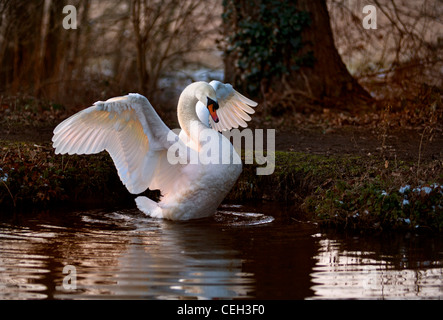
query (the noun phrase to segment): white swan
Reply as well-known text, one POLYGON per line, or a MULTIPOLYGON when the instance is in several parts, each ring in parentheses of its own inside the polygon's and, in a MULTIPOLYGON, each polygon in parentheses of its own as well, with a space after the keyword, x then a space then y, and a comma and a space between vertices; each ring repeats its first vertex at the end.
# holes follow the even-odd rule
POLYGON ((231 143, 217 131, 228 130, 239 126, 246 127, 252 113, 257 103, 245 97, 233 89, 230 84, 224 84, 218 81, 210 82, 195 82, 186 87, 180 96, 177 109, 178 119, 182 130, 178 136, 166 126, 147 99, 143 95, 135 94, 112 98, 104 102, 98 101, 94 105, 75 114, 62 122, 54 129, 53 144, 56 154, 94 154, 104 150, 108 151, 117 169, 120 179, 131 193, 138 194, 149 188, 153 190, 160 189, 162 197, 159 203, 141 195, 135 199, 138 208, 143 212, 153 217, 175 220, 185 220, 206 217, 214 214, 217 208, 234 184, 242 170, 241 160, 231 143), (207 157, 208 145, 211 152, 219 151, 218 146, 222 147, 218 156, 218 163, 196 162, 191 159, 203 159, 207 157), (178 151, 178 162, 172 165, 167 152, 172 146, 178 151), (200 137, 200 133, 212 131, 210 139, 200 137), (227 155, 231 160, 229 164, 220 160, 227 155), (217 130, 209 130, 208 125, 217 130))

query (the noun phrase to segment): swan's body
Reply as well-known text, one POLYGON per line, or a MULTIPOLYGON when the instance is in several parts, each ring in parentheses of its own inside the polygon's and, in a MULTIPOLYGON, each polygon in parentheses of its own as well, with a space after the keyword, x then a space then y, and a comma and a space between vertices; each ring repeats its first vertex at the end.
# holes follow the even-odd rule
POLYGON ((239 94, 228 84, 212 81, 211 83, 197 82, 186 87, 180 97, 177 109, 178 117, 182 130, 178 136, 166 126, 147 99, 139 94, 130 94, 126 96, 113 98, 103 102, 96 102, 93 106, 81 111, 62 122, 54 129, 53 144, 56 153, 81 154, 92 154, 106 150, 111 155, 121 180, 131 193, 138 194, 148 189, 160 189, 163 197, 158 203, 144 196, 136 197, 136 204, 141 211, 153 217, 175 220, 186 220, 211 216, 234 184, 242 170, 241 160, 231 143, 217 131, 211 129, 210 140, 200 135, 209 131, 208 125, 219 131, 241 126, 245 127, 250 118, 248 114, 255 111, 248 106, 256 106, 256 103, 239 94), (178 148, 178 163, 172 164, 168 156, 168 151, 171 147, 178 148), (212 152, 220 151, 218 162, 206 162, 208 146, 212 152), (197 163, 190 160, 197 158, 203 160, 197 163), (228 164, 220 159, 232 159, 228 164))

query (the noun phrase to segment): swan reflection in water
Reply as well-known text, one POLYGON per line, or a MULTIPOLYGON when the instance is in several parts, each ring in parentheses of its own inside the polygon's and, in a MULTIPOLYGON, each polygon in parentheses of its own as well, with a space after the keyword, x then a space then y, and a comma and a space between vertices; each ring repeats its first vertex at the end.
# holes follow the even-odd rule
POLYGON ((66 291, 62 288, 55 294, 55 298, 110 298, 114 296, 120 298, 167 299, 194 298, 200 299, 247 298, 254 286, 253 275, 242 271, 243 262, 233 240, 211 219, 188 222, 171 222, 148 218, 134 210, 133 215, 125 213, 110 213, 104 218, 120 225, 132 226, 128 230, 93 232, 94 239, 86 238, 75 245, 80 249, 76 256, 85 257, 82 251, 86 246, 91 264, 86 261, 78 261, 77 274, 77 290, 66 291), (115 252, 107 252, 105 256, 99 257, 101 251, 110 251, 112 246, 115 252), (103 261, 96 266, 91 265, 97 258, 103 261))
POLYGON ((156 234, 153 238, 151 229, 139 230, 131 239, 131 246, 119 259, 119 271, 116 278, 117 282, 116 294, 120 296, 127 290, 134 293, 138 296, 149 296, 161 299, 178 299, 182 297, 206 299, 248 297, 248 293, 253 289, 253 274, 242 272, 242 260, 232 240, 227 239, 221 230, 209 227, 206 223, 179 223, 181 224, 162 222, 157 225, 156 234))

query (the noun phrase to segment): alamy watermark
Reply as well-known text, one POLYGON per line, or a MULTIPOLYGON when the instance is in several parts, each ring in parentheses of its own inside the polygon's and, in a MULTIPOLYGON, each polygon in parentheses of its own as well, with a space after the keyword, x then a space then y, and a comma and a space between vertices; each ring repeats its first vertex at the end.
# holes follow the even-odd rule
POLYGON ((187 147, 188 141, 181 141, 177 135, 179 130, 171 130, 167 137, 167 141, 174 142, 169 148, 167 154, 167 159, 169 163, 173 165, 180 164, 200 164, 204 165, 215 164, 242 164, 241 159, 234 156, 231 147, 231 141, 234 148, 239 155, 244 149, 244 160, 245 164, 253 164, 255 159, 256 164, 266 166, 257 167, 256 172, 257 175, 269 175, 273 173, 275 168, 275 129, 268 129, 265 131, 262 129, 257 129, 253 130, 248 128, 242 130, 234 129, 222 133, 226 139, 220 139, 218 132, 210 128, 200 130, 196 121, 190 125, 190 135, 197 138, 200 144, 200 149, 197 153, 187 147), (266 133, 266 147, 264 144, 265 133, 266 133))
MULTIPOLYGON (((63 18, 63 28, 67 30, 72 29, 77 29, 77 11, 75 5, 66 5, 63 9, 63 13, 67 15, 63 18)), ((362 12, 367 15, 363 18, 362 23, 364 29, 377 29, 377 13, 375 5, 365 5, 362 12)))
POLYGON ((67 30, 70 29, 77 29, 77 11, 75 6, 73 5, 67 5, 63 7, 63 14, 67 14, 64 18, 62 24, 63 28, 67 30))
POLYGON ((377 29, 377 14, 376 7, 373 5, 365 5, 362 12, 367 15, 363 18, 362 23, 364 29, 377 29))
POLYGON ((57 287, 57 289, 65 291, 73 291, 77 289, 77 271, 75 266, 71 265, 65 265, 63 269, 63 274, 66 274, 63 279, 61 287, 57 287))

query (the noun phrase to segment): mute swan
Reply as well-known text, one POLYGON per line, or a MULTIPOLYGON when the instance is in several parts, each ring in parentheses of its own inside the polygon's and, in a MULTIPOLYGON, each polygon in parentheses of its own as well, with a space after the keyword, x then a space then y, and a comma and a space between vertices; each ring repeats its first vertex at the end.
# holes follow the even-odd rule
POLYGON ((243 169, 239 156, 228 139, 218 132, 241 126, 245 128, 257 103, 241 95, 229 84, 224 84, 218 81, 195 82, 186 87, 180 96, 177 109, 179 123, 182 129, 179 136, 168 128, 157 114, 147 98, 139 94, 131 94, 97 102, 60 123, 54 130, 53 145, 56 154, 93 154, 106 150, 112 158, 122 182, 131 193, 138 194, 148 189, 160 189, 162 197, 159 203, 141 195, 135 199, 138 209, 150 216, 174 220, 185 220, 206 217, 214 214, 217 208, 234 184, 243 169), (211 152, 216 152, 220 160, 227 155, 232 160, 228 165, 221 161, 214 163, 192 162, 193 156, 205 158, 209 145, 211 152), (179 163, 171 164, 167 150, 174 146, 178 151, 179 163), (212 131, 210 139, 200 138, 200 132, 212 131), (208 129, 209 124, 214 130, 208 129))

